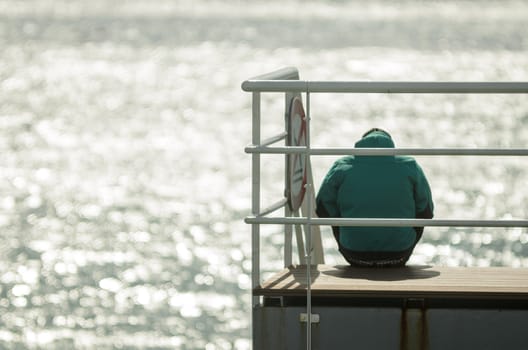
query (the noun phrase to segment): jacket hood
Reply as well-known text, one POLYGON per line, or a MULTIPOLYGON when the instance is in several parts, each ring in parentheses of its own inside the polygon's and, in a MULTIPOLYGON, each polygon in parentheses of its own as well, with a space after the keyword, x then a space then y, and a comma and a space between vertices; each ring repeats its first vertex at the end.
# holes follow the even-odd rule
POLYGON ((355 143, 355 148, 394 148, 395 146, 394 142, 389 134, 382 131, 373 131, 365 136, 360 140, 355 143))

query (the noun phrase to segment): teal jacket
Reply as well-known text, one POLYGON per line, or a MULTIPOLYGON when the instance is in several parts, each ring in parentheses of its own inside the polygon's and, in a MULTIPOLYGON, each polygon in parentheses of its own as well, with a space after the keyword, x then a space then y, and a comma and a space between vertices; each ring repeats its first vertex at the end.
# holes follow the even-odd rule
MULTIPOLYGON (((318 217, 361 218, 433 218, 433 204, 431 192, 428 182, 421 168, 412 157, 394 156, 347 156, 336 161, 324 179, 316 198, 318 217)), ((335 227, 334 232, 338 229, 340 245, 350 250, 365 252, 380 252, 385 251, 398 252, 411 248, 415 243, 417 235, 423 233, 423 227, 335 227)), ((367 135, 354 145, 359 148, 394 148, 394 143, 389 135, 379 130, 367 135)))

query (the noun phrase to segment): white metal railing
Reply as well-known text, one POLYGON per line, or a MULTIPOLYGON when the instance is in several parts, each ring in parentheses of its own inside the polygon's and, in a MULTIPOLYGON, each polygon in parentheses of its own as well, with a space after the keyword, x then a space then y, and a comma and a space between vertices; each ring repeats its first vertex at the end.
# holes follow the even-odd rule
MULTIPOLYGON (((368 155, 372 156, 393 155, 409 155, 432 156, 528 156, 528 149, 501 149, 487 148, 477 149, 455 148, 338 148, 311 148, 309 151, 310 155, 315 155, 319 156, 326 155, 368 155)), ((302 154, 307 152, 307 148, 302 146, 276 147, 268 147, 272 143, 258 145, 250 145, 245 148, 246 153, 275 154, 302 154)))
MULTIPOLYGON (((394 155, 459 156, 528 156, 528 149, 422 148, 316 148, 310 147, 310 93, 404 93, 427 94, 435 93, 448 94, 454 93, 463 94, 528 94, 528 82, 390 82, 346 81, 301 81, 296 68, 285 68, 280 70, 244 81, 241 86, 243 90, 252 93, 252 143, 245 148, 246 152, 252 155, 252 198, 251 215, 245 218, 245 222, 252 225, 252 289, 260 284, 260 224, 276 224, 285 225, 285 264, 291 261, 291 227, 305 227, 306 244, 304 261, 299 250, 299 259, 310 266, 312 261, 312 227, 319 225, 358 226, 452 226, 475 227, 528 227, 528 220, 473 220, 366 218, 318 218, 313 215, 314 188, 310 180, 307 184, 305 199, 307 209, 304 216, 297 215, 288 209, 288 200, 283 198, 265 209, 260 208, 260 154, 297 154, 306 156, 306 166, 311 179, 310 157, 329 155, 369 155, 373 156, 394 155), (294 93, 304 93, 306 102, 306 146, 272 146, 288 137, 288 132, 282 132, 265 140, 261 140, 260 94, 267 92, 284 92, 286 99, 286 114, 288 109, 288 102, 294 93), (285 207, 285 215, 276 217, 267 216, 285 207)), ((311 316, 311 275, 308 267, 307 272, 307 314, 311 316)), ((307 343, 309 349, 311 342, 311 317, 307 317, 307 343)), ((259 299, 253 296, 253 305, 258 304, 259 299)), ((298 244, 302 244, 297 231, 298 244)))
POLYGON ((288 217, 279 217, 275 218, 259 216, 247 216, 245 222, 251 224, 282 224, 286 225, 303 224, 317 225, 350 226, 381 227, 391 226, 398 227, 412 227, 416 226, 447 227, 453 226, 466 227, 528 227, 528 220, 513 220, 509 219, 491 220, 487 220, 427 219, 411 219, 367 218, 312 218, 302 217, 298 218, 288 217))
POLYGON ((336 93, 440 93, 444 94, 453 93, 494 93, 492 94, 505 93, 509 94, 516 93, 526 93, 526 82, 391 82, 387 81, 381 82, 359 81, 354 82, 350 81, 298 81, 279 80, 279 75, 270 74, 245 81, 242 85, 242 90, 250 92, 283 92, 287 91, 291 92, 336 93))

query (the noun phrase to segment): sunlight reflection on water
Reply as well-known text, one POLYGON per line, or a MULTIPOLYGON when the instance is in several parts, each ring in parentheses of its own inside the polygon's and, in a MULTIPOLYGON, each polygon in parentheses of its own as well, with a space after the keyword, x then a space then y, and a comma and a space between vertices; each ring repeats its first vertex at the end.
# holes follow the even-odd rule
MULTIPOLYGON (((528 80, 528 37, 524 19, 527 5, 522 2, 368 2, 338 2, 316 1, 303 4, 304 16, 299 16, 297 1, 248 2, 242 8, 238 1, 126 1, 33 1, 15 2, 0 0, 0 118, 2 162, 0 174, 0 225, 2 236, 0 267, 0 347, 7 349, 33 348, 60 349, 250 349, 250 229, 242 221, 250 206, 250 165, 242 147, 250 141, 250 96, 240 90, 240 83, 249 77, 287 65, 296 65, 306 79, 439 80, 528 80)), ((523 127, 528 119, 526 96, 366 96, 320 95, 312 97, 313 142, 322 146, 349 146, 366 128, 382 125, 391 131, 400 147, 525 147, 528 133, 523 127)), ((520 159, 420 158, 433 187, 438 218, 525 218, 528 193, 525 188, 526 168, 520 159)), ((428 228, 411 262, 455 266, 528 266, 528 234, 522 229, 428 228)), ((262 267, 264 277, 282 267, 282 236, 280 227, 270 226, 262 229, 262 267)), ((264 167, 263 202, 273 202, 282 191, 283 170, 271 156, 264 167)), ((281 129, 283 101, 274 94, 263 97, 264 133, 281 129)), ((325 227, 324 241, 328 264, 343 264, 325 227)), ((318 184, 334 158, 314 159, 314 175, 318 184)))

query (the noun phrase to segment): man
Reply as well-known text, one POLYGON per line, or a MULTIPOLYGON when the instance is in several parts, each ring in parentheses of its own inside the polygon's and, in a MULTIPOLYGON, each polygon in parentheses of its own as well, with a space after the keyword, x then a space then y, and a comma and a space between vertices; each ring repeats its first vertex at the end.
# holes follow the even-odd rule
MULTIPOLYGON (((433 202, 430 188, 422 169, 412 157, 394 156, 347 156, 336 161, 324 179, 316 199, 316 213, 320 217, 363 218, 433 218, 433 202)), ((423 227, 340 227, 332 226, 342 256, 353 266, 404 266, 423 233, 423 227)), ((394 143, 388 132, 375 128, 370 130, 355 144, 355 148, 394 148, 394 143)))

